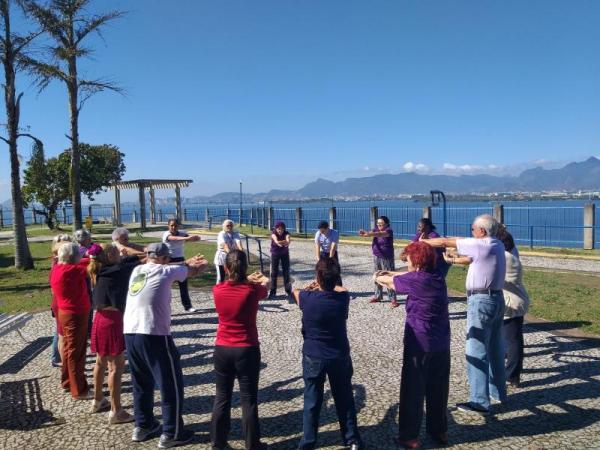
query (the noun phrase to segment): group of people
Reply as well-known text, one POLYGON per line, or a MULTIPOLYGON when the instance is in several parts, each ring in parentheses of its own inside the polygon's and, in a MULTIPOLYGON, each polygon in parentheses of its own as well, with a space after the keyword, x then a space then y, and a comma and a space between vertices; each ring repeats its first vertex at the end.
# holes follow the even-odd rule
MULTIPOLYGON (((207 260, 201 255, 184 260, 182 243, 200 239, 179 229, 179 223, 173 219, 161 242, 142 246, 129 242, 128 230, 116 228, 112 244, 96 245, 86 231, 76 233, 76 243, 67 234, 55 237, 50 278, 58 335, 53 364, 62 364, 61 385, 76 400, 92 400, 92 412, 108 411, 109 425, 136 421, 131 440, 141 442, 160 434, 159 449, 188 443, 194 434, 185 428, 182 417, 184 389, 179 353, 171 335, 171 285, 178 281, 184 310, 193 313, 186 280, 209 269, 207 260), (120 403, 121 380, 125 365, 125 349, 133 387, 134 415, 125 412, 120 403), (88 334, 96 359, 93 390, 88 386, 84 371, 88 334), (155 386, 161 391, 162 425, 153 415, 155 386), (104 396, 103 383, 107 367, 110 400, 104 396), (95 310, 90 331, 90 310, 95 310)), ((491 398, 501 402, 507 398, 506 381, 517 388, 523 361, 523 318, 529 303, 522 281, 522 269, 512 235, 490 216, 478 216, 472 224, 472 238, 441 238, 428 218, 421 219, 415 236, 399 257, 408 264, 405 271, 395 271, 393 232, 388 218, 381 215, 372 231, 359 230, 359 235, 372 238, 375 292, 371 302, 380 302, 386 288, 393 308, 399 306, 398 295, 407 296, 400 395, 398 444, 407 448, 419 448, 418 437, 426 402, 426 428, 433 441, 444 446, 448 441, 446 420, 450 369, 450 330, 445 277, 451 264, 469 264, 466 286, 468 299, 466 355, 470 394, 469 402, 457 404, 458 409, 475 414, 488 414, 491 398)), ((258 389, 261 355, 256 320, 259 300, 276 296, 278 272, 281 264, 284 290, 302 311, 304 402, 302 434, 298 449, 316 449, 320 410, 322 403, 326 376, 329 380, 339 420, 343 443, 355 450, 363 447, 358 426, 351 381, 353 371, 346 324, 351 296, 343 286, 338 255, 339 233, 323 221, 315 235, 315 280, 302 289, 292 290, 290 279, 290 235, 283 222, 276 223, 271 235, 271 278, 258 272, 248 275, 248 259, 232 221, 227 220, 219 234, 214 262, 218 277, 213 294, 218 323, 213 359, 216 387, 210 431, 213 450, 227 448, 234 379, 239 380, 243 428, 246 449, 262 449, 258 404, 258 389)))

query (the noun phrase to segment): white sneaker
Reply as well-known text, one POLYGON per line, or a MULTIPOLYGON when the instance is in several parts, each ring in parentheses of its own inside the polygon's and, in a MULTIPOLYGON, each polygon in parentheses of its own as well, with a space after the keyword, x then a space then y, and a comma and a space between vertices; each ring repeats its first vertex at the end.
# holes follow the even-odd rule
POLYGON ((132 422, 135 420, 134 416, 130 414, 123 409, 122 409, 117 412, 110 411, 108 417, 108 421, 109 425, 128 423, 132 422))
POLYGON ((193 313, 197 311, 198 310, 192 307, 189 308, 186 308, 185 311, 189 313, 193 313))
POLYGON ((92 405, 91 412, 92 414, 102 412, 107 410, 110 409, 111 405, 109 401, 104 397, 101 401, 93 400, 92 405))

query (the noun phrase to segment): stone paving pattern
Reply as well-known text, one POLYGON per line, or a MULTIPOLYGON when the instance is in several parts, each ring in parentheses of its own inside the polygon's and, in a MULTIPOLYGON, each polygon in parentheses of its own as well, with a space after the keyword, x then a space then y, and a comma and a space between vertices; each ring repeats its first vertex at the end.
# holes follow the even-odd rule
MULTIPOLYGON (((511 391, 507 403, 493 406, 493 415, 487 418, 474 417, 452 409, 453 404, 468 399, 468 387, 465 373, 464 344, 466 307, 464 298, 452 297, 450 306, 452 333, 452 359, 449 422, 449 437, 452 448, 552 449, 557 448, 600 448, 600 341, 591 339, 577 340, 551 335, 553 327, 560 328, 560 324, 545 325, 545 331, 525 326, 526 354, 522 388, 511 391)), ((59 370, 50 366, 49 357, 53 321, 49 312, 36 314, 23 331, 27 344, 15 332, 0 339, 0 449, 97 449, 156 448, 157 438, 138 445, 130 441, 133 424, 108 427, 106 413, 89 415, 90 402, 73 400, 59 387, 59 370)), ((370 304, 372 264, 369 247, 344 245, 340 249, 344 283, 353 292, 348 327, 355 373, 353 378, 360 430, 368 449, 394 449, 393 438, 397 431, 398 396, 401 366, 404 308, 391 309, 388 303, 370 304)), ((295 449, 301 436, 302 400, 300 311, 282 297, 278 300, 262 302, 258 317, 262 354, 262 365, 259 396, 263 440, 275 449, 295 449)), ((214 392, 212 349, 217 322, 210 293, 197 291, 192 295, 199 313, 184 314, 174 289, 173 335, 181 353, 185 387, 184 421, 196 433, 195 442, 186 448, 210 448, 208 432, 214 392)), ((321 417, 319 448, 341 448, 341 440, 331 395, 327 389, 321 417)), ((296 241, 292 248, 292 269, 297 287, 313 277, 312 244, 296 241)), ((230 446, 242 450, 239 400, 235 394, 230 446)), ((126 372, 123 387, 123 404, 131 412, 132 400, 130 378, 126 372)), ((425 448, 435 448, 423 431, 421 437, 425 448)), ((93 356, 89 354, 87 370, 90 381, 93 356)), ((156 392, 156 414, 160 417, 160 395, 156 392)))

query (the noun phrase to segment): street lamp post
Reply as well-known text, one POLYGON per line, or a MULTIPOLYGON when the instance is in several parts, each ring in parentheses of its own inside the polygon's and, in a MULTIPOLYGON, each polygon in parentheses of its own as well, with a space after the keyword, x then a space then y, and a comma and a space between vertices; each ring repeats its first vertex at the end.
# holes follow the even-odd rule
POLYGON ((240 191, 239 198, 239 219, 240 227, 242 224, 242 215, 243 211, 242 200, 242 182, 240 179, 239 186, 239 193, 240 191))

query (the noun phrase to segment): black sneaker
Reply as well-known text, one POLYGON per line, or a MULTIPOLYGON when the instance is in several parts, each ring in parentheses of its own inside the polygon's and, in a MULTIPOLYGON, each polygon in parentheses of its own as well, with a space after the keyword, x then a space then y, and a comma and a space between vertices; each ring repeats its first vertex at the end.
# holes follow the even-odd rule
POLYGON ((268 296, 267 298, 268 300, 272 300, 276 298, 276 291, 270 291, 268 296))
POLYGON ((195 435, 193 431, 189 430, 183 430, 178 437, 171 437, 165 434, 162 434, 159 439, 158 448, 170 448, 184 445, 192 441, 195 435))
POLYGON ((464 403, 458 403, 456 406, 458 410, 465 412, 476 414, 483 416, 487 416, 489 414, 489 410, 475 403, 471 402, 468 402, 464 403))
POLYGON ((132 434, 132 441, 137 442, 142 442, 150 438, 155 436, 159 432, 161 428, 161 424, 157 421, 155 421, 154 425, 149 429, 139 427, 135 427, 132 434))

